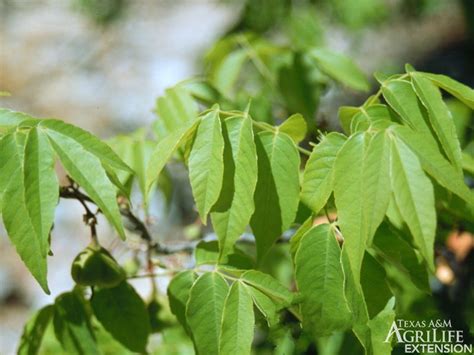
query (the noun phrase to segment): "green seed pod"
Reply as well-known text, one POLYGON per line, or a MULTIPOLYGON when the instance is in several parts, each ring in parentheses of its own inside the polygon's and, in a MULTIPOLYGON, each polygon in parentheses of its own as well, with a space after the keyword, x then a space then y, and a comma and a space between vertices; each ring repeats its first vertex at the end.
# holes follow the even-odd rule
POLYGON ((90 245, 75 257, 72 265, 71 274, 73 279, 78 285, 87 286, 97 286, 106 288, 115 287, 126 278, 123 270, 107 250, 99 246, 90 245))

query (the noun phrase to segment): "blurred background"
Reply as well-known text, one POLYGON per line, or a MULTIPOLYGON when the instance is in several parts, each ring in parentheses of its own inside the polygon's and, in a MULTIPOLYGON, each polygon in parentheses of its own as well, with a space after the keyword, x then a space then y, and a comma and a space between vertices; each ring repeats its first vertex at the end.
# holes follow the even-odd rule
MULTIPOLYGON (((237 33, 250 33, 277 45, 286 41, 297 46, 314 45, 327 47, 350 57, 359 65, 375 87, 373 72, 395 73, 403 71, 403 65, 408 62, 418 69, 445 74, 474 87, 474 2, 447 0, 364 0, 354 1, 334 0, 260 0, 256 1, 208 0, 0 0, 0 91, 8 91, 11 96, 0 97, 0 106, 30 113, 35 116, 59 118, 84 128, 105 139, 151 125, 156 118, 154 111, 156 98, 164 93, 165 88, 206 71, 205 55, 220 38, 237 33)), ((74 201, 61 201, 56 214, 52 246, 54 257, 49 258, 49 277, 52 296, 45 295, 30 275, 11 246, 2 227, 0 235, 0 354, 14 353, 24 323, 34 309, 52 301, 57 294, 73 287, 69 271, 71 260, 88 244, 88 230, 82 223, 82 208, 74 201)), ((155 229, 160 238, 174 242, 191 231, 196 216, 190 205, 189 187, 179 170, 173 171, 175 188, 169 204, 163 193, 157 193, 152 204, 152 217, 157 221, 155 229)), ((342 105, 360 105, 368 95, 336 85, 327 85, 319 94, 317 111, 311 113, 319 128, 338 129, 337 108, 342 105)), ((458 253, 472 254, 472 234, 468 233, 464 237, 451 240, 445 249, 456 258, 458 253)), ((99 234, 105 246, 115 250, 114 255, 124 254, 104 220, 100 222, 99 234)), ((472 116, 468 116, 464 125, 466 145, 472 140, 472 116)), ((148 284, 139 281, 136 285, 144 295, 148 292, 148 284)), ((452 278, 449 266, 439 278, 452 278)))

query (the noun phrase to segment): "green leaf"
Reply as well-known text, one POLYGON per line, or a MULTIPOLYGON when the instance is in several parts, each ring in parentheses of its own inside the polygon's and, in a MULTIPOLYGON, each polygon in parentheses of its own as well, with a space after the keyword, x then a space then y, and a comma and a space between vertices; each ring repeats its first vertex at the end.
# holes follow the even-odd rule
POLYGON ((468 203, 474 206, 474 195, 469 189, 465 183, 463 177, 448 161, 439 150, 438 146, 430 143, 425 134, 414 131, 407 127, 398 126, 392 129, 398 137, 415 152, 424 170, 436 180, 439 184, 452 192, 468 203))
POLYGON ((314 221, 313 215, 310 215, 304 222, 296 231, 293 235, 290 240, 290 252, 292 256, 293 260, 294 260, 296 252, 299 247, 299 244, 302 238, 306 233, 308 231, 312 228, 313 224, 313 219, 314 221))
POLYGON ((335 331, 343 330, 350 325, 350 312, 344 294, 344 273, 340 262, 341 250, 330 225, 323 224, 309 230, 303 237, 295 257, 295 271, 298 288, 302 296, 301 311, 303 318, 303 326, 315 337, 327 336, 335 331))
MULTIPOLYGON (((474 157, 471 155, 465 152, 464 151, 462 156, 463 158, 463 170, 467 172, 472 175, 474 175, 474 157)), ((471 204, 474 205, 474 196, 472 196, 472 191, 471 193, 471 204)))
POLYGON ((332 78, 355 90, 368 91, 370 87, 365 75, 352 60, 342 54, 336 53, 326 49, 320 48, 314 48, 309 53, 316 61, 322 71, 332 78))
POLYGON ((314 117, 318 105, 321 92, 321 84, 316 80, 312 74, 314 70, 309 64, 303 54, 297 52, 292 55, 292 61, 279 69, 278 76, 278 86, 287 109, 288 113, 301 113, 306 121, 310 131, 313 131, 315 127, 315 121, 314 117))
POLYGON ((471 88, 449 77, 444 75, 419 72, 419 74, 426 78, 430 80, 437 86, 446 91, 455 97, 469 107, 474 110, 474 90, 471 88))
POLYGON ((295 218, 299 201, 299 175, 300 157, 293 141, 284 133, 260 132, 256 137, 255 141, 257 153, 258 169, 258 178, 254 197, 255 211, 251 219, 250 224, 255 236, 258 259, 261 260, 281 234, 290 227, 295 218))
POLYGON ((444 151, 451 162, 458 171, 462 171, 462 163, 461 150, 454 123, 451 115, 446 105, 443 101, 440 91, 430 80, 417 73, 410 73, 412 79, 412 83, 417 94, 421 101, 428 111, 431 124, 439 139, 444 151))
POLYGON ((333 170, 336 156, 346 140, 345 136, 341 134, 333 132, 323 137, 320 143, 314 148, 306 165, 304 170, 301 194, 301 199, 313 212, 318 213, 326 204, 333 190, 333 170))
POLYGON ((386 307, 378 314, 373 318, 369 320, 368 325, 371 335, 371 342, 370 353, 377 355, 381 355, 390 354, 392 351, 392 342, 385 342, 386 337, 389 332, 393 322, 395 321, 395 311, 393 310, 395 301, 395 298, 391 298, 387 303, 386 307))
POLYGON ((53 131, 60 135, 65 136, 73 140, 85 150, 97 157, 104 165, 117 169, 130 172, 132 171, 128 165, 126 165, 112 149, 111 147, 90 133, 78 127, 59 120, 51 119, 40 120, 38 127, 43 128, 47 128, 48 131, 53 131))
POLYGON ((218 110, 213 110, 201 119, 191 151, 188 164, 189 168, 189 176, 194 197, 198 211, 202 221, 205 225, 207 220, 207 215, 218 199, 221 191, 224 169, 223 155, 224 149, 224 139, 222 133, 221 122, 219 117, 218 110))
POLYGON ((248 290, 252 298, 255 305, 260 312, 265 318, 269 326, 271 327, 277 324, 279 319, 278 318, 278 309, 282 308, 282 304, 277 302, 273 300, 268 296, 257 288, 248 285, 248 290))
POLYGON ((40 129, 35 128, 31 128, 28 134, 25 146, 24 159, 24 192, 27 211, 32 224, 35 230, 37 238, 43 243, 42 248, 44 257, 49 250, 49 235, 54 219, 55 208, 58 203, 59 195, 59 185, 55 170, 53 152, 47 137, 40 129))
POLYGON ((424 174, 419 161, 415 154, 400 139, 392 138, 391 157, 391 183, 395 196, 395 200, 398 207, 403 218, 406 222, 414 239, 415 244, 418 248, 432 270, 434 269, 433 252, 436 224, 436 214, 433 187, 428 177, 424 174))
POLYGON ((114 338, 131 351, 142 353, 146 351, 146 347, 150 330, 150 325, 149 316, 145 304, 141 298, 131 285, 125 281, 113 288, 103 288, 95 289, 91 301, 92 308, 96 317, 102 325, 114 338))
POLYGON ((361 272, 361 284, 369 316, 371 318, 373 317, 383 310, 388 300, 393 296, 387 283, 385 270, 373 256, 366 252, 364 256, 361 272))
POLYGON ((418 99, 413 87, 410 82, 403 80, 394 80, 383 83, 382 90, 385 99, 390 106, 398 113, 404 122, 413 129, 420 132, 423 132, 430 141, 436 144, 436 140, 432 137, 430 129, 425 119, 425 110, 421 103, 418 99))
POLYGON ((53 324, 56 337, 61 344, 66 353, 79 354, 83 355, 87 354, 100 354, 86 308, 80 297, 74 292, 60 294, 55 300, 53 324))
POLYGON ((341 261, 345 278, 345 296, 350 310, 352 314, 353 330, 362 345, 368 341, 365 338, 368 331, 367 322, 369 318, 367 307, 366 305, 362 288, 360 281, 360 276, 355 275, 354 271, 346 245, 344 243, 341 253, 341 261))
POLYGON ((336 206, 338 213, 338 223, 344 237, 344 242, 351 264, 356 282, 359 282, 361 264, 365 250, 367 241, 367 226, 364 216, 364 188, 365 184, 364 180, 364 158, 366 150, 366 135, 362 133, 357 133, 349 138, 340 150, 336 157, 334 175, 334 193, 336 206))
POLYGON ((0 142, 0 161, 3 165, 0 170, 0 186, 4 191, 2 198, 2 215, 4 224, 10 240, 15 246, 18 253, 32 274, 37 280, 45 292, 49 294, 46 277, 47 273, 47 265, 46 260, 49 249, 49 232, 51 228, 54 216, 54 211, 58 198, 59 190, 56 176, 54 172, 54 163, 51 149, 48 143, 44 141, 44 137, 34 133, 25 141, 25 136, 20 133, 15 133, 4 136, 0 142), (24 155, 25 147, 27 151, 28 157, 24 155))
POLYGON ((251 269, 254 265, 253 260, 246 254, 237 248, 234 248, 234 251, 230 253, 219 261, 219 248, 218 241, 202 241, 198 243, 195 249, 194 255, 195 257, 196 265, 217 264, 221 267, 228 268, 226 267, 235 268, 240 270, 251 269))
POLYGON ((222 328, 220 338, 220 343, 219 348, 220 354, 250 354, 254 331, 254 323, 255 323, 252 298, 246 286, 237 280, 231 287, 225 301, 222 318, 222 328))
POLYGON ((306 122, 304 118, 301 114, 293 114, 281 124, 277 128, 279 132, 285 133, 292 138, 296 144, 300 143, 306 136, 307 132, 307 126, 306 122))
POLYGON ((194 122, 198 114, 198 106, 188 91, 183 86, 177 86, 166 89, 165 94, 157 100, 156 111, 159 117, 154 124, 154 130, 160 142, 170 134, 180 129, 184 126, 188 127, 190 122, 194 122))
POLYGON ((154 182, 155 182, 168 161, 172 156, 176 149, 179 147, 188 139, 193 135, 196 128, 196 124, 198 121, 196 120, 176 130, 160 140, 154 148, 148 163, 146 174, 146 190, 149 191, 154 182))
POLYGON ((40 349, 43 338, 48 327, 52 319, 54 312, 54 308, 52 305, 48 305, 40 310, 25 324, 17 353, 19 355, 34 355, 38 354, 40 349))
POLYGON ((245 230, 254 211, 254 204, 253 197, 257 180, 257 160, 251 120, 247 117, 233 117, 224 121, 224 137, 225 141, 224 154, 224 181, 220 196, 211 213, 212 222, 218 237, 220 249, 220 259, 232 251, 234 243, 245 230))
POLYGON ((361 131, 366 131, 372 128, 371 130, 374 131, 382 130, 392 125, 392 115, 387 106, 382 104, 372 104, 367 107, 359 107, 359 113, 355 114, 351 121, 350 131, 353 133, 361 131))
POLYGON ((190 293, 191 288, 197 277, 197 276, 193 271, 189 270, 185 270, 177 274, 171 281, 168 286, 167 293, 171 311, 176 317, 182 326, 186 329, 188 329, 188 325, 186 319, 186 305, 188 301, 190 293))
POLYGON ((186 316, 187 322, 191 330, 197 354, 218 354, 219 350, 221 326, 224 304, 229 288, 225 280, 216 272, 207 272, 200 276, 192 286, 186 308, 186 316))
POLYGON ((236 82, 243 66, 248 59, 248 55, 247 50, 243 49, 238 49, 228 54, 219 64, 211 74, 212 82, 218 90, 222 92, 226 96, 231 96, 235 82, 236 82))
POLYGON ((365 225, 366 239, 369 246, 377 229, 383 220, 389 204, 391 193, 389 188, 390 184, 389 166, 390 162, 390 141, 385 132, 381 131, 376 134, 372 138, 367 149, 363 164, 362 182, 363 186, 362 195, 362 214, 365 221, 365 225))
POLYGON ((284 286, 277 280, 268 274, 255 270, 248 270, 241 276, 241 280, 245 283, 259 290, 266 295, 279 304, 283 307, 291 304, 293 299, 293 294, 284 286))
POLYGON ((24 113, 13 111, 8 109, 0 108, 0 127, 5 128, 7 128, 14 127, 25 121, 33 119, 28 115, 24 113))
POLYGON ((347 106, 343 106, 339 108, 338 113, 339 120, 342 128, 345 133, 349 135, 351 132, 351 122, 354 116, 360 112, 360 108, 358 107, 347 106))
POLYGON ((65 169, 68 173, 84 190, 97 205, 117 231, 122 239, 126 239, 116 199, 116 189, 109 179, 99 159, 88 151, 79 143, 75 140, 53 130, 48 130, 48 136, 52 145, 65 169))
POLYGON ((390 228, 385 224, 383 224, 374 237, 373 248, 376 250, 377 254, 398 270, 409 277, 412 283, 423 292, 430 293, 430 288, 428 280, 428 274, 423 260, 416 251, 416 249, 412 248, 398 233, 390 228))

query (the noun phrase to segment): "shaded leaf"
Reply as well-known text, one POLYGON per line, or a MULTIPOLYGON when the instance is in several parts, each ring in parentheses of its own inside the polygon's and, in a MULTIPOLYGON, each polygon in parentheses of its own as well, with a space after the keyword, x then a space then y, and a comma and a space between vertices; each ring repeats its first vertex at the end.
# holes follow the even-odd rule
POLYGON ((78 295, 72 292, 62 294, 56 298, 54 308, 54 317, 53 321, 55 334, 63 349, 68 353, 85 355, 94 354, 100 354, 85 305, 78 295))
POLYGON ((430 287, 428 281, 428 274, 422 258, 417 254, 416 249, 412 248, 404 239, 386 225, 383 224, 375 236, 373 246, 379 255, 390 264, 409 277, 413 284, 422 291, 430 293, 430 287))
POLYGON ((218 237, 220 249, 220 259, 232 251, 234 243, 245 230, 254 211, 254 204, 253 197, 257 180, 257 160, 251 120, 249 118, 235 117, 224 120, 224 137, 225 141, 224 156, 224 181, 220 196, 211 213, 212 222, 215 230, 218 237))
POLYGON ((258 259, 261 259, 281 234, 290 227, 295 218, 299 201, 299 175, 300 157, 294 143, 286 134, 267 132, 260 132, 255 139, 258 165, 258 178, 254 197, 255 211, 251 219, 250 224, 255 235, 258 259))
POLYGON ((171 311, 177 318, 181 325, 186 329, 188 327, 186 319, 186 305, 189 298, 191 288, 197 276, 194 272, 189 270, 185 270, 177 274, 171 281, 168 286, 167 293, 171 311))
POLYGON ((34 355, 38 354, 40 349, 43 338, 48 327, 52 319, 54 312, 54 307, 51 305, 45 307, 40 310, 25 324, 17 353, 19 355, 34 355))
POLYGON ((385 270, 373 256, 366 252, 364 256, 361 272, 361 284, 364 295, 364 297, 370 319, 376 315, 383 310, 389 299, 393 296, 387 283, 385 270))
POLYGON ((316 60, 321 70, 326 73, 330 77, 355 90, 368 91, 370 87, 365 74, 347 57, 341 54, 333 52, 329 50, 321 48, 315 48, 308 53, 316 60))
POLYGON ((105 329, 118 341, 130 350, 136 352, 145 352, 149 334, 151 334, 149 316, 145 304, 141 298, 131 285, 124 281, 116 287, 95 289, 91 301, 92 308, 96 317, 105 329))

